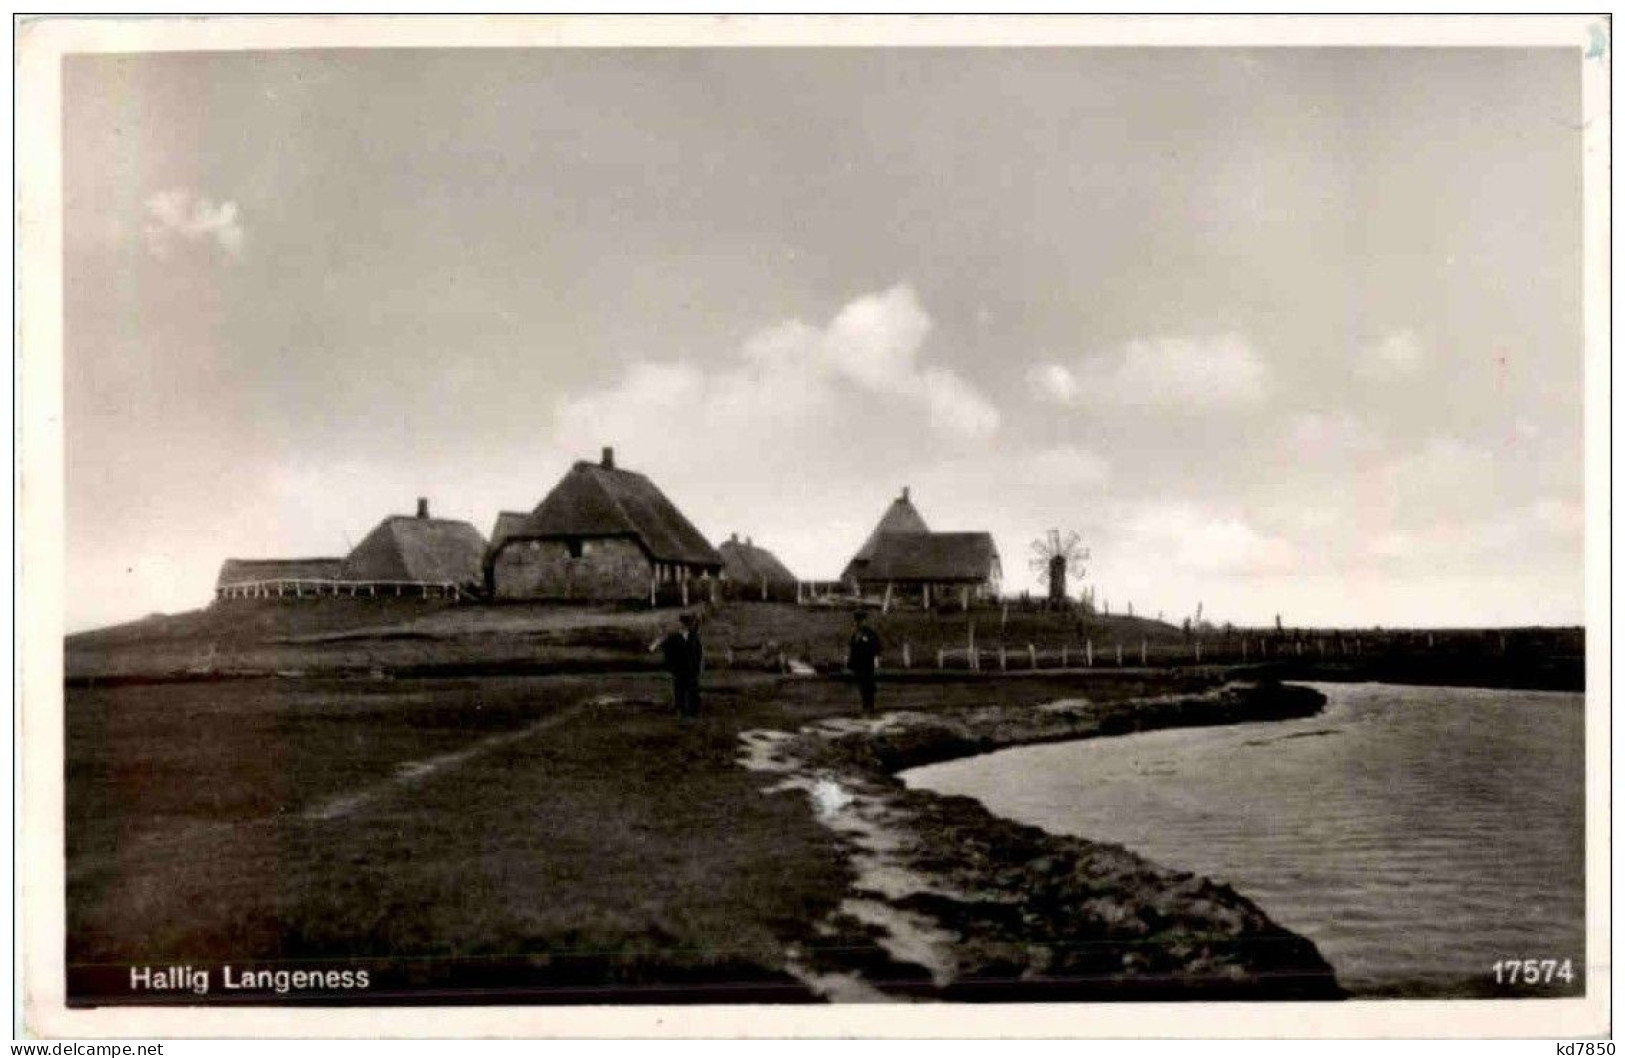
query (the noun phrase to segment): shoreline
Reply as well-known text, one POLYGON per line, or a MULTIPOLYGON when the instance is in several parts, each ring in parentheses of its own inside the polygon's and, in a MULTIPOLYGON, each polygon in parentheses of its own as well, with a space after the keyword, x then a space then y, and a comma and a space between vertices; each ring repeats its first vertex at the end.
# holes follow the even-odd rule
POLYGON ((794 946, 788 954, 788 970, 817 994, 834 1001, 1227 1000, 1335 999, 1345 997, 1332 969, 1311 942, 1271 921, 1257 905, 1225 884, 1158 866, 1121 846, 1058 835, 995 815, 973 799, 910 789, 896 776, 908 768, 1019 746, 1153 730, 1302 717, 1318 714, 1326 699, 1311 689, 1266 682, 1102 703, 1067 698, 1034 708, 992 705, 941 712, 893 712, 870 718, 828 718, 789 732, 760 729, 741 733, 741 765, 777 780, 765 793, 802 792, 819 821, 842 841, 856 876, 838 906, 814 927, 821 943, 794 946))

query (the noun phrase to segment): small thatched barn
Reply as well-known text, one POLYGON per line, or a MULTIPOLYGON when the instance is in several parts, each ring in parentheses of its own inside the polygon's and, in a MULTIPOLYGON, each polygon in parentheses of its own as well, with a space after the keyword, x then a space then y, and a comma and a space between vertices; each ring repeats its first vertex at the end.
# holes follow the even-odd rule
POLYGON ((421 585, 474 586, 481 582, 486 541, 476 528, 466 522, 430 517, 426 499, 420 499, 416 516, 388 516, 358 544, 344 560, 340 569, 341 580, 359 582, 392 582, 421 585))
POLYGON ((530 516, 527 512, 519 512, 503 511, 498 514, 490 539, 489 548, 494 549, 500 546, 505 539, 516 533, 523 532, 530 516))
POLYGON ((244 559, 227 558, 218 573, 215 591, 216 598, 250 598, 270 596, 303 594, 307 585, 320 584, 337 580, 343 559, 337 558, 244 559))
POLYGON ((717 548, 724 562, 723 576, 729 596, 733 598, 767 600, 771 599, 792 600, 796 598, 797 581, 793 573, 771 552, 755 545, 748 536, 742 542, 736 532, 717 548))
POLYGON ((927 524, 910 500, 909 489, 905 486, 898 497, 892 501, 877 525, 842 573, 841 580, 856 591, 865 577, 867 569, 882 534, 887 533, 924 533, 929 531, 927 524))
POLYGON ((963 607, 998 596, 1002 573, 1000 559, 991 534, 984 532, 882 532, 859 583, 864 593, 883 593, 889 602, 896 596, 919 599, 923 606, 956 601, 963 607))
POLYGON ((690 597, 713 598, 724 560, 676 506, 643 474, 615 467, 613 449, 605 448, 600 463, 577 462, 520 524, 506 512, 499 517, 486 562, 487 585, 494 597, 609 601, 634 599, 688 601, 690 597))
POLYGON ((955 601, 968 608, 971 602, 997 597, 1002 577, 1000 560, 991 535, 985 532, 933 533, 911 501, 908 488, 904 487, 841 575, 849 589, 865 595, 883 594, 888 604, 899 596, 918 600, 923 606, 955 601))

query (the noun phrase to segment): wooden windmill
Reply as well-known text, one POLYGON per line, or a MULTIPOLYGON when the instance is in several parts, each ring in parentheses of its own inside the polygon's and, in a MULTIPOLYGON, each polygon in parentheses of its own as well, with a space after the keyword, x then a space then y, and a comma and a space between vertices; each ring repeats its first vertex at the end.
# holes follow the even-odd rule
POLYGON ((1082 545, 1078 532, 1069 532, 1064 535, 1057 529, 1050 529, 1045 536, 1032 542, 1031 548, 1033 555, 1029 563, 1031 570, 1047 578, 1049 606, 1056 608, 1065 607, 1068 598, 1067 581, 1068 576, 1081 580, 1085 572, 1084 564, 1090 559, 1090 550, 1082 545))

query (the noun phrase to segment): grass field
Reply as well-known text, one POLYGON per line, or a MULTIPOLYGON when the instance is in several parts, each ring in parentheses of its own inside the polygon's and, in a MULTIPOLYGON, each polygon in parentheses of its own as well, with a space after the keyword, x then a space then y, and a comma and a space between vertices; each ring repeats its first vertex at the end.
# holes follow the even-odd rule
MULTIPOLYGON (((833 835, 816 822, 800 795, 762 795, 762 779, 737 766, 739 732, 854 711, 855 697, 842 683, 737 673, 711 679, 701 720, 683 724, 671 713, 664 678, 640 674, 458 680, 281 679, 70 689, 67 698, 68 953, 71 981, 81 998, 124 994, 130 964, 366 963, 413 996, 429 988, 579 1000, 596 989, 616 988, 618 998, 683 998, 685 989, 743 989, 754 999, 806 999, 781 968, 786 944, 819 945, 810 927, 843 897, 849 870, 833 835)), ((883 703, 895 708, 945 708, 988 700, 988 684, 887 685, 883 703)), ((1075 679, 1007 681, 998 700, 1038 702, 1080 692, 1075 679)), ((1146 691, 1143 680, 1092 679, 1091 693, 1107 699, 1146 691)))
MULTIPOLYGON (((654 636, 675 623, 675 611, 625 607, 530 604, 480 605, 393 599, 359 600, 323 598, 281 602, 241 601, 70 636, 64 645, 69 682, 324 674, 424 676, 650 671, 657 664, 646 648, 654 636)), ((1049 613, 1012 606, 935 612, 900 609, 871 619, 885 643, 884 667, 901 669, 905 644, 916 669, 936 668, 941 650, 947 668, 968 668, 966 648, 974 636, 982 670, 1010 669, 1079 667, 1091 660, 1097 668, 1266 665, 1291 677, 1583 689, 1585 631, 1569 627, 1494 630, 1256 629, 1205 630, 1197 635, 1147 618, 1049 613)), ((841 668, 851 619, 846 609, 745 602, 699 607, 711 670, 778 671, 784 658, 803 660, 826 672, 841 668)))
MULTIPOLYGON (((611 990, 616 1001, 806 1000, 806 988, 785 972, 785 951, 794 945, 819 963, 893 965, 865 934, 830 936, 815 931, 849 893, 849 853, 798 793, 764 794, 765 779, 738 766, 743 731, 785 729, 856 711, 856 692, 838 679, 778 676, 781 653, 837 669, 851 622, 847 612, 779 604, 728 603, 704 614, 710 661, 703 717, 679 722, 647 644, 675 614, 601 607, 485 606, 327 599, 225 606, 68 637, 66 709, 67 949, 70 993, 83 1002, 128 999, 131 964, 372 965, 379 983, 366 997, 586 1002, 611 990)), ((974 617, 979 647, 1143 639, 1172 659, 1187 642, 1176 628, 1136 619, 1012 612, 890 613, 874 618, 887 649, 881 708, 932 711, 991 705, 1021 708, 1071 696, 1106 703, 1209 684, 1226 671, 1102 666, 1085 672, 900 673, 897 654, 907 641, 919 664, 962 645, 974 617)), ((1419 651, 1419 634, 1366 635, 1358 659, 1322 660, 1276 646, 1273 670, 1302 678, 1368 678, 1406 660, 1448 683, 1573 677, 1583 656, 1583 635, 1534 629, 1530 634, 1462 633, 1419 651)))

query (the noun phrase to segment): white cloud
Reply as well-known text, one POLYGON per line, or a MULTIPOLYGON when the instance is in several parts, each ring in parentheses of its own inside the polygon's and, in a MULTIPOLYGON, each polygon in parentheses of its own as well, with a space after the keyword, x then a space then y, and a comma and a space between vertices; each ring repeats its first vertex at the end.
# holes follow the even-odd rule
MULTIPOLYGON (((970 454, 934 461, 914 476, 915 492, 922 500, 929 496, 933 509, 941 504, 962 509, 969 515, 980 510, 984 521, 992 508, 989 497, 997 497, 999 510, 1027 513, 1052 507, 1064 507, 1081 495, 1093 498, 1108 480, 1110 471, 1108 460, 1098 454, 1073 445, 970 454)), ((1037 520, 1047 522, 1051 516, 1046 513, 1037 520)))
POLYGON ((1073 403, 1078 397, 1078 383, 1071 370, 1060 363, 1035 364, 1027 371, 1027 381, 1033 392, 1041 399, 1064 405, 1073 403))
POLYGON ((1394 519, 1411 525, 1435 517, 1469 518, 1505 504, 1507 498, 1502 494, 1499 468, 1492 452, 1452 437, 1436 436, 1419 447, 1376 469, 1374 479, 1367 483, 1369 499, 1390 510, 1394 519))
POLYGON ((1128 531, 1139 538, 1142 561, 1169 563, 1181 570, 1198 574, 1262 575, 1291 572, 1298 564, 1296 549, 1284 538, 1264 533, 1235 516, 1218 516, 1181 504, 1159 504, 1143 508, 1128 522, 1128 531))
POLYGON ((1345 412, 1330 412, 1310 411, 1294 415, 1288 423, 1286 442, 1297 456, 1321 459, 1351 458, 1369 453, 1377 447, 1378 439, 1374 432, 1360 420, 1345 412))
POLYGON ((594 451, 593 439, 648 437, 656 446, 697 430, 737 451, 746 444, 821 449, 842 440, 842 431, 829 429, 828 420, 862 398, 877 399, 900 416, 923 415, 923 425, 940 438, 952 441, 985 441, 999 428, 999 411, 970 383, 948 367, 921 364, 922 348, 932 323, 909 285, 899 284, 886 291, 857 298, 841 309, 824 329, 793 319, 764 328, 748 338, 735 359, 710 372, 688 363, 635 362, 618 382, 603 390, 565 398, 557 406, 556 433, 562 443, 594 451), (808 424, 819 424, 827 440, 795 432, 808 424))
POLYGON ((1209 338, 1159 337, 1129 341, 1114 357, 1080 362, 1074 365, 1042 364, 1029 369, 1028 382, 1042 398, 1064 404, 1105 404, 1132 408, 1192 410, 1253 406, 1267 398, 1272 385, 1268 365, 1246 338, 1236 333, 1209 338))
POLYGON ((940 433, 958 438, 979 439, 990 437, 996 430, 1000 419, 997 409, 960 376, 947 369, 932 366, 920 374, 918 383, 928 408, 932 427, 940 433))
POLYGON ((1393 380, 1412 376, 1422 368, 1426 359, 1426 350, 1419 335, 1413 330, 1406 329, 1387 334, 1376 344, 1362 351, 1357 363, 1360 372, 1368 377, 1386 380, 1393 380))
POLYGON ((143 230, 149 249, 160 259, 167 258, 176 242, 212 242, 233 259, 243 250, 245 234, 239 218, 238 205, 232 201, 217 202, 188 190, 176 188, 157 192, 146 200, 143 230))
POLYGON ((932 324, 911 287, 900 283, 886 291, 857 298, 842 308, 821 336, 813 355, 819 356, 837 372, 868 389, 878 392, 904 393, 914 388, 918 381, 917 356, 932 324))
POLYGON ((1465 574, 1489 561, 1515 567, 1535 556, 1573 551, 1577 559, 1583 535, 1583 512, 1578 504, 1547 498, 1528 505, 1474 518, 1430 522, 1418 526, 1386 530, 1372 537, 1365 548, 1372 557, 1418 571, 1458 571, 1465 574))

